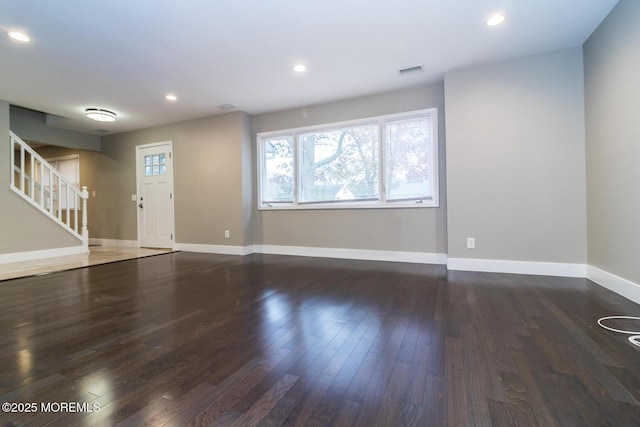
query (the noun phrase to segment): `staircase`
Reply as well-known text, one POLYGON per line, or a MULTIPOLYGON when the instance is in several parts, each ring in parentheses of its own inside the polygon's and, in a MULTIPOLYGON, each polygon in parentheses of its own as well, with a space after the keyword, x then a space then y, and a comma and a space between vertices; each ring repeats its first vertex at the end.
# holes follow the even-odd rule
POLYGON ((10 131, 11 157, 12 172, 10 182, 10 187, 13 191, 81 241, 84 248, 88 250, 87 205, 88 194, 87 187, 83 185, 82 190, 78 189, 15 134, 10 131))

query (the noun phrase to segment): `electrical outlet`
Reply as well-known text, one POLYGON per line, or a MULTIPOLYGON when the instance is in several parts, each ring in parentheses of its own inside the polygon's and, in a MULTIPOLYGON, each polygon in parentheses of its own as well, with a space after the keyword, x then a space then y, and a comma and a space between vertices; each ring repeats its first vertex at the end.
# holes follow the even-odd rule
POLYGON ((230 237, 230 232, 229 230, 225 230, 224 236, 225 234, 225 239, 229 239, 230 237))
POLYGON ((470 237, 468 238, 467 239, 467 249, 475 249, 475 238, 470 237))

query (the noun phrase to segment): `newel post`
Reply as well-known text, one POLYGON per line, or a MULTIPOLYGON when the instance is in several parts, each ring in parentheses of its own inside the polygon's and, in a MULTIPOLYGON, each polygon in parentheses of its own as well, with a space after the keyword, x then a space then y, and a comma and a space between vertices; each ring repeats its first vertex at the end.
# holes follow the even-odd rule
POLYGON ((84 244, 88 249, 89 238, 87 222, 87 202, 89 195, 88 191, 87 186, 83 186, 82 189, 82 236, 84 244))

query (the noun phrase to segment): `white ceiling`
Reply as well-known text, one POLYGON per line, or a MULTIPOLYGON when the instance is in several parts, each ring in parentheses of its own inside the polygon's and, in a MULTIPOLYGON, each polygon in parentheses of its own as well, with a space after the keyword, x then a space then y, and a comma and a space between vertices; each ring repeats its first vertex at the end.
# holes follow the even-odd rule
POLYGON ((229 103, 251 114, 273 111, 391 90, 440 80, 447 71, 499 60, 581 45, 610 11, 618 0, 215 0, 118 0, 98 1, 76 0, 0 0, 0 98, 17 105, 69 119, 51 120, 56 126, 93 133, 100 128, 118 132, 222 113, 218 105, 229 103), (118 121, 104 125, 86 118, 83 110, 92 107, 104 108, 117 112, 118 121), (33 40, 26 45, 12 41, 4 32, 15 29, 24 30, 33 40), (491 29, 483 23, 496 10, 508 15, 504 24, 491 29), (400 76, 397 70, 421 64, 424 72, 400 76), (291 70, 298 61, 307 65, 309 71, 300 75, 291 70), (163 98, 169 92, 178 96, 178 102, 169 102, 163 98))

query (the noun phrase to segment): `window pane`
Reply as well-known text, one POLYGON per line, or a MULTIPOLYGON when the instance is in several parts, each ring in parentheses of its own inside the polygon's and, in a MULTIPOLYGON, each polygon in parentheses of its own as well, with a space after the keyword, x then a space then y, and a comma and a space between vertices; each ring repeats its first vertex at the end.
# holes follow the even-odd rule
POLYGON ((152 164, 155 165, 159 164, 159 157, 156 153, 156 155, 153 155, 153 157, 152 164))
POLYGON ((391 116, 374 117, 356 122, 340 123, 287 130, 258 135, 260 202, 261 208, 276 207, 276 203, 287 203, 283 208, 303 209, 314 208, 313 204, 321 204, 321 208, 353 206, 374 208, 387 206, 402 207, 432 207, 438 205, 437 109, 430 109, 391 116))
POLYGON ((158 165, 154 165, 153 168, 153 175, 159 175, 159 167, 158 165))
POLYGON ((166 173, 166 164, 162 164, 160 167, 160 173, 161 175, 165 175, 166 173))
POLYGON ((148 155, 146 156, 145 157, 145 165, 151 165, 152 163, 152 156, 148 155))
POLYGON ((145 169, 145 176, 151 176, 152 174, 152 167, 150 166, 146 166, 145 169))
POLYGON ((294 188, 293 144, 293 137, 281 137, 271 139, 263 140, 263 166, 262 189, 262 199, 263 203, 276 202, 293 202, 294 188))
POLYGON ((378 125, 372 124, 334 130, 313 132, 301 134, 299 138, 301 186, 300 202, 305 203, 339 201, 377 200, 379 195, 378 158, 378 125))
POLYGON ((161 164, 165 164, 166 162, 165 158, 165 154, 160 154, 159 157, 159 163, 161 164))
POLYGON ((388 200, 432 199, 432 170, 431 123, 431 117, 422 117, 385 123, 385 152, 386 196, 388 200))

